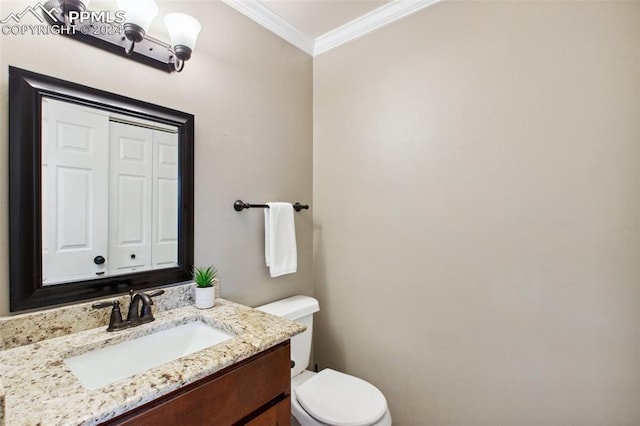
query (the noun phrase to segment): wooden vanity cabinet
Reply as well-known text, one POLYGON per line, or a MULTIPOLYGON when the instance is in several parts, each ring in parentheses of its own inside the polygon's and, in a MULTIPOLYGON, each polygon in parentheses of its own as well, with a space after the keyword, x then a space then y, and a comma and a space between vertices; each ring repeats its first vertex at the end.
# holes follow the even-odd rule
POLYGON ((193 383, 108 421, 102 424, 109 425, 161 426, 183 426, 208 425, 215 426, 240 425, 263 426, 289 426, 291 413, 290 390, 290 345, 287 341, 193 383))

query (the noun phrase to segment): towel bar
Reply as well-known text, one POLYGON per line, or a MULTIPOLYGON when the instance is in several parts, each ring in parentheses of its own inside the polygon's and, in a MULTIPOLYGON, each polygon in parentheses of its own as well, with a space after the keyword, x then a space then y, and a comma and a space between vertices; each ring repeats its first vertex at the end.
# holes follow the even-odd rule
MULTIPOLYGON (((234 209, 239 212, 244 209, 255 208, 269 208, 268 204, 256 204, 246 203, 241 200, 236 200, 234 203, 234 209)), ((295 211, 299 212, 304 209, 309 209, 309 205, 303 205, 298 202, 292 205, 295 211)))

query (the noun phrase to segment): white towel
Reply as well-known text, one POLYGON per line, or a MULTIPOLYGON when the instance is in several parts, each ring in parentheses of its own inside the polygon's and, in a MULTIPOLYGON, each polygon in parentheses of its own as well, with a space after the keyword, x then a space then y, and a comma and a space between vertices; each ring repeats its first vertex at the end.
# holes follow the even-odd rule
POLYGON ((265 216, 265 254, 266 264, 270 269, 270 273, 271 277, 277 277, 286 274, 297 272, 297 253, 293 207, 291 203, 277 203, 271 202, 266 204, 270 207, 264 210, 265 216))

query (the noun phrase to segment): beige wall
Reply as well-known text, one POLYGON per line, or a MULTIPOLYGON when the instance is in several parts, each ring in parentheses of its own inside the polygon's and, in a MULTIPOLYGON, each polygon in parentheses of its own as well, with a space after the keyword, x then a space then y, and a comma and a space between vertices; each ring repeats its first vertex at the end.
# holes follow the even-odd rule
MULTIPOLYGON (((195 52, 182 73, 168 74, 135 62, 60 36, 0 36, 0 163, 7 163, 8 65, 15 66, 192 113, 196 116, 195 147, 195 260, 198 265, 214 264, 219 267, 223 284, 222 296, 243 303, 253 305, 298 293, 311 294, 312 215, 310 210, 296 215, 299 253, 298 274, 271 279, 264 264, 263 210, 235 212, 231 206, 238 197, 250 202, 288 200, 310 203, 312 194, 312 58, 218 1, 159 1, 160 17, 171 11, 183 11, 198 17, 203 27, 195 52)), ((6 172, 0 175, 0 315, 8 312, 8 177, 6 172)), ((0 12, 2 18, 11 11, 20 11, 32 1, 1 1, 0 12)), ((150 34, 169 39, 152 30, 150 34)))
POLYGON ((321 368, 334 367, 360 376, 378 385, 388 398, 396 425, 640 425, 640 192, 640 2, 505 2, 443 2, 314 60, 314 291, 322 306, 316 322, 316 359, 321 368))

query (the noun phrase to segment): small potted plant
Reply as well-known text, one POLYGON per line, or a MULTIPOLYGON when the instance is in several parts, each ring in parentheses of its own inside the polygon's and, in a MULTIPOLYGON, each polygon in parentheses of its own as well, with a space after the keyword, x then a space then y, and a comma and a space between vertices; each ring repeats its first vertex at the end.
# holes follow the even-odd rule
POLYGON ((211 266, 206 267, 194 267, 193 272, 193 278, 196 285, 195 290, 195 307, 201 309, 207 309, 213 307, 215 303, 215 286, 219 280, 217 276, 218 273, 215 267, 211 266))

